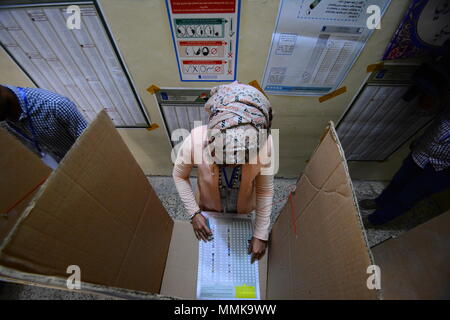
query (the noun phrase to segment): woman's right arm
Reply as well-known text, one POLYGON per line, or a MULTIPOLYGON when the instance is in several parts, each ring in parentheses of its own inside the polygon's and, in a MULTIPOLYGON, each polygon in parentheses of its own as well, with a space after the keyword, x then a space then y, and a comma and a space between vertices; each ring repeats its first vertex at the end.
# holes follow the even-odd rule
MULTIPOLYGON (((191 134, 184 141, 178 153, 175 163, 172 175, 175 183, 175 185, 189 217, 191 217, 200 210, 199 206, 196 201, 189 178, 193 165, 191 134)), ((193 226, 194 232, 198 240, 202 240, 207 241, 211 239, 212 233, 207 225, 206 218, 201 214, 197 214, 192 218, 191 222, 193 226)))
POLYGON ((172 175, 175 183, 176 188, 187 212, 189 217, 191 216, 200 209, 196 201, 189 178, 193 166, 192 157, 192 147, 191 134, 185 138, 183 143, 178 152, 176 160, 174 166, 172 175))

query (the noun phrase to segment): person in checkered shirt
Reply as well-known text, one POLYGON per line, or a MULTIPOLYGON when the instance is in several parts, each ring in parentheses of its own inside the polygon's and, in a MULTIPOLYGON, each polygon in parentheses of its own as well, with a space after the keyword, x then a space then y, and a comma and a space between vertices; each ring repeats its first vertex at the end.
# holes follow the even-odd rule
POLYGON ((412 93, 419 92, 419 107, 422 111, 436 113, 435 119, 427 128, 422 136, 411 145, 411 152, 403 162, 401 167, 394 176, 389 184, 376 199, 364 199, 360 201, 360 207, 367 210, 377 209, 367 217, 370 225, 382 225, 405 213, 416 204, 427 197, 450 188, 450 75, 450 64, 447 58, 436 64, 438 69, 443 72, 438 73, 434 72, 433 67, 426 64, 416 77, 417 86, 410 89, 412 93))
POLYGON ((39 155, 50 154, 57 163, 64 157, 76 140, 86 128, 88 123, 78 110, 74 102, 63 96, 43 89, 33 88, 24 88, 7 85, 0 85, 0 122, 4 121, 3 124, 9 131, 20 139, 26 146, 39 155))

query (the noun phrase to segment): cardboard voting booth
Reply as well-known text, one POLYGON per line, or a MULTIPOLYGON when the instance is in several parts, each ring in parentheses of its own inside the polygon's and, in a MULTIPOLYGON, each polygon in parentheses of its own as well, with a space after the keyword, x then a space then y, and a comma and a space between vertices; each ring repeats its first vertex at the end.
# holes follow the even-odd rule
MULTIPOLYGON (((75 265, 81 268, 81 291, 132 299, 170 296, 195 299, 198 252, 198 243, 188 222, 171 219, 140 168, 105 112, 101 112, 75 144, 55 171, 51 172, 38 158, 4 130, 0 132, 0 154, 1 176, 0 211, 13 207, 6 218, 0 218, 0 276, 2 280, 66 289, 67 267, 75 265)), ((449 236, 449 214, 444 214, 397 239, 387 241, 374 249, 375 261, 368 246, 345 161, 334 127, 330 123, 297 184, 296 190, 282 211, 272 230, 268 252, 259 265, 261 297, 268 299, 375 299, 384 297, 397 299, 406 298, 448 298, 449 236), (381 290, 369 289, 367 267, 374 264, 381 265, 381 290)))

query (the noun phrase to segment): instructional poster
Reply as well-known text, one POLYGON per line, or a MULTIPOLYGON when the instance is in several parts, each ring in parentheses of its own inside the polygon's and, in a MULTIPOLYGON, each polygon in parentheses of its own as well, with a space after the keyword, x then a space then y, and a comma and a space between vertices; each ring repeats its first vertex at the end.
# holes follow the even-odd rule
POLYGON ((367 20, 372 18, 366 9, 371 5, 379 8, 380 19, 391 0, 281 0, 278 15, 262 83, 265 91, 270 94, 305 96, 321 96, 337 89, 342 82, 366 43, 373 30, 368 28, 367 20))
POLYGON ((240 0, 166 0, 168 13, 181 81, 232 81, 236 80, 238 44, 240 0))

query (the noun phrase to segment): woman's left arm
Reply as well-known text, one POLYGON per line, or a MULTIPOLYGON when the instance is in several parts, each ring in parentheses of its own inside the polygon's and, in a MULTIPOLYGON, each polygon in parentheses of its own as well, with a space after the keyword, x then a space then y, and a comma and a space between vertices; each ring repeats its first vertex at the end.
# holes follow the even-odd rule
POLYGON ((270 219, 271 215, 274 192, 274 175, 272 165, 274 160, 273 157, 275 151, 273 142, 272 135, 269 135, 267 140, 259 155, 264 157, 260 159, 261 163, 261 170, 255 179, 256 205, 256 216, 253 237, 260 240, 267 241, 269 234, 270 219))
POLYGON ((256 217, 253 236, 258 239, 266 241, 268 240, 270 221, 274 191, 274 175, 264 175, 260 174, 255 178, 256 198, 256 217))
POLYGON ((269 232, 270 220, 272 205, 274 191, 273 182, 273 175, 265 175, 259 174, 256 178, 255 182, 256 192, 256 216, 253 235, 249 245, 248 253, 252 255, 251 262, 261 259, 265 254, 269 232))

